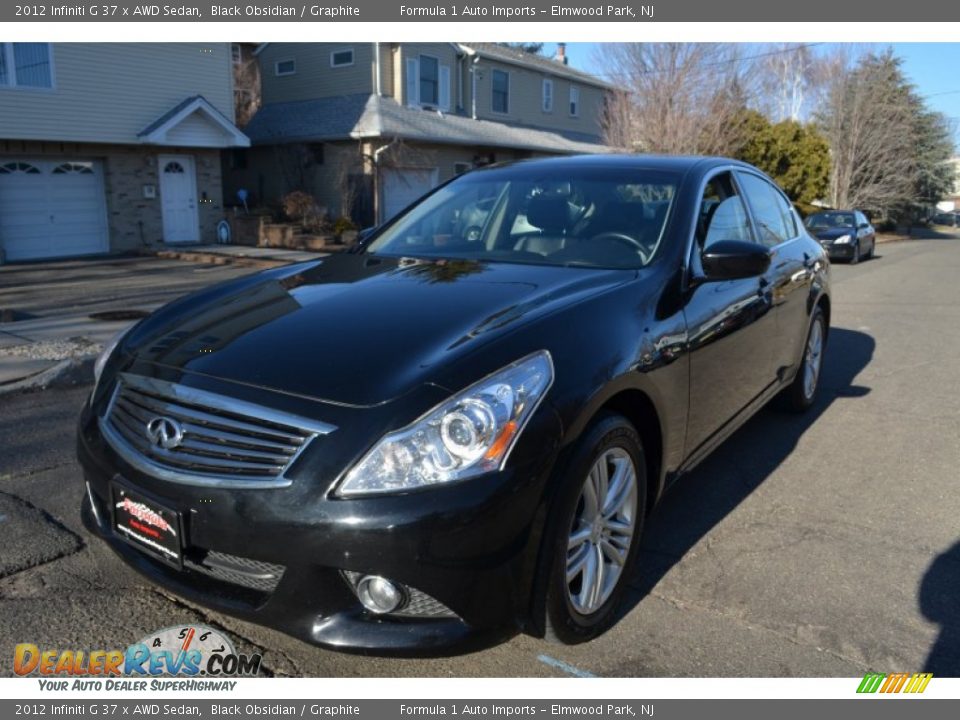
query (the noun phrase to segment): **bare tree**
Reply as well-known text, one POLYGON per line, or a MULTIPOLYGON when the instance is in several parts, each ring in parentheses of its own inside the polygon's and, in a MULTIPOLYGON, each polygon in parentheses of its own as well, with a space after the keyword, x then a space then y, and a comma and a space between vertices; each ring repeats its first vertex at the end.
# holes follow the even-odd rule
POLYGON ((799 121, 805 118, 810 95, 815 93, 818 82, 824 77, 819 71, 819 61, 809 45, 784 43, 770 46, 769 54, 762 58, 759 69, 762 75, 763 104, 767 114, 774 123, 788 120, 799 121))
POLYGON ((734 120, 756 93, 756 78, 752 64, 743 62, 740 46, 733 44, 681 43, 626 43, 605 45, 596 58, 600 71, 622 90, 610 95, 603 114, 603 131, 608 144, 637 151, 676 154, 728 154, 742 142, 739 123, 734 120))
POLYGON ((833 57, 830 82, 816 119, 831 148, 832 168, 829 202, 835 207, 862 207, 886 210, 912 200, 918 179, 918 159, 915 151, 916 107, 914 94, 900 71, 899 62, 889 53, 878 55, 869 54, 852 63, 850 56, 833 57))
POLYGON ((237 44, 239 59, 233 64, 234 86, 234 102, 236 122, 239 127, 245 126, 257 111, 261 103, 261 81, 258 59, 248 52, 248 48, 241 44, 237 44))

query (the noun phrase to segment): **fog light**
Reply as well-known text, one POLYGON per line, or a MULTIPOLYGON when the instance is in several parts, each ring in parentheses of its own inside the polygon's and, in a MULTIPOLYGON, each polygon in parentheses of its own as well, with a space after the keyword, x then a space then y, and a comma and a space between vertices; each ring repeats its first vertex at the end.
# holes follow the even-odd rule
POLYGON ((360 579, 356 587, 357 596, 366 609, 374 613, 383 614, 392 612, 399 608, 404 600, 403 592, 399 587, 387 579, 380 576, 367 575, 360 579))

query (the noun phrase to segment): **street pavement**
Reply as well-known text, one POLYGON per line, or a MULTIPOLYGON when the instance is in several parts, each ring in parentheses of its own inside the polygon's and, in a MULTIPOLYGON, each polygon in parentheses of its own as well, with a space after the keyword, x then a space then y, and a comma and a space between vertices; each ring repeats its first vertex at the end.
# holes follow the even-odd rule
POLYGON ((367 658, 323 651, 270 630, 194 607, 139 578, 83 530, 77 513, 84 490, 74 455, 75 420, 86 391, 79 389, 0 397, 0 674, 10 674, 13 646, 20 641, 61 648, 121 648, 155 629, 196 620, 224 629, 243 651, 262 652, 264 668, 275 676, 553 676, 569 674, 612 676, 861 676, 866 672, 930 671, 937 675, 960 675, 960 507, 957 484, 960 461, 960 239, 940 239, 878 245, 878 258, 853 267, 834 265, 833 327, 827 348, 820 399, 807 415, 795 416, 768 409, 758 415, 669 493, 648 523, 627 609, 613 630, 592 643, 569 648, 522 636, 489 650, 454 658, 422 660, 367 658))
MULTIPOLYGON (((69 358, 94 357, 105 343, 134 319, 99 319, 96 314, 106 312, 148 312, 187 293, 215 283, 255 271, 255 267, 232 264, 220 265, 209 262, 193 263, 179 260, 148 258, 109 258, 0 266, 0 396, 12 384, 48 371, 69 358)), ((302 258, 289 256, 287 263, 302 258)), ((266 249, 246 248, 251 251, 266 249)))

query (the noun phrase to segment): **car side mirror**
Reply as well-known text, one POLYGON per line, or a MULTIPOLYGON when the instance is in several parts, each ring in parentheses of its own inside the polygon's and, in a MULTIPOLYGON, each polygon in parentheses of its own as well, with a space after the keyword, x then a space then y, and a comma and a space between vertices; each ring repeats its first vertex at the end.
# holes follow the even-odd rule
POLYGON ((859 230, 860 229, 865 229, 869 227, 869 224, 867 223, 862 223, 857 226, 859 230))
POLYGON ((718 281, 739 279, 759 276, 766 272, 771 262, 771 256, 768 249, 756 243, 737 240, 724 240, 712 244, 701 253, 701 263, 707 281, 718 281))

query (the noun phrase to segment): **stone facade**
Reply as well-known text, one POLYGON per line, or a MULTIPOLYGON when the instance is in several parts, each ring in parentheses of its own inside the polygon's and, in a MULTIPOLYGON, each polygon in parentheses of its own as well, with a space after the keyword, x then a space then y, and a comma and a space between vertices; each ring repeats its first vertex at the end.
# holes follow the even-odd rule
POLYGON ((163 244, 163 227, 157 157, 161 155, 190 155, 195 159, 200 243, 216 242, 216 225, 224 218, 220 151, 216 149, 55 142, 11 141, 0 140, 0 157, 51 158, 98 160, 103 164, 106 208, 111 252, 130 251, 163 244), (153 198, 146 197, 145 186, 154 188, 153 198))

